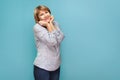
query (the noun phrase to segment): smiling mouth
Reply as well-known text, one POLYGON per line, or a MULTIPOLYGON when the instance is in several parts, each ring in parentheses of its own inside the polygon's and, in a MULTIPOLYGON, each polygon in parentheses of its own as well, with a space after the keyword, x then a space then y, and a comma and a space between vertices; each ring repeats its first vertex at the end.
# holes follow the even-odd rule
POLYGON ((50 18, 48 17, 44 19, 45 21, 50 20, 50 18))

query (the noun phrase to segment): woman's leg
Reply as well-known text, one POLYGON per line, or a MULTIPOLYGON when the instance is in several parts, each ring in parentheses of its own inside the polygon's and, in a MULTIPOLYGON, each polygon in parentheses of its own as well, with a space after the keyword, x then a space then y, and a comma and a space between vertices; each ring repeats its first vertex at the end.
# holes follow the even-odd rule
POLYGON ((37 80, 49 80, 49 71, 47 71, 36 66, 34 66, 34 79, 37 80))
POLYGON ((52 71, 50 73, 50 80, 59 80, 60 70, 60 68, 56 69, 58 70, 52 71))

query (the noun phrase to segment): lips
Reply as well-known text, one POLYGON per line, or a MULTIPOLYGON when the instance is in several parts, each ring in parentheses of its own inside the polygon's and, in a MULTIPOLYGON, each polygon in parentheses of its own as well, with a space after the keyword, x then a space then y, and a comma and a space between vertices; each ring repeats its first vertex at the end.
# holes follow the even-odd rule
POLYGON ((47 20, 51 18, 50 17, 47 17, 43 20, 47 20))

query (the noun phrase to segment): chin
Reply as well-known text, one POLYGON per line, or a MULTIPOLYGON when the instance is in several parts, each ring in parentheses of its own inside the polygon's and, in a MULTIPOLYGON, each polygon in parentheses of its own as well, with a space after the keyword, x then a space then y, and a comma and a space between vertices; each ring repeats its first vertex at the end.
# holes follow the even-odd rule
POLYGON ((50 22, 50 20, 45 21, 48 22, 50 22))

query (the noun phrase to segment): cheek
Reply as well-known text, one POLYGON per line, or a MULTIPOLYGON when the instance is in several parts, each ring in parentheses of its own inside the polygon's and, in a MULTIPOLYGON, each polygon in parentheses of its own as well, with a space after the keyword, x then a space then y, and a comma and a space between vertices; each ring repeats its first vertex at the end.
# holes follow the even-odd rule
POLYGON ((39 16, 40 21, 41 20, 45 18, 43 16, 39 16))
POLYGON ((48 13, 47 16, 50 17, 52 15, 48 13))

